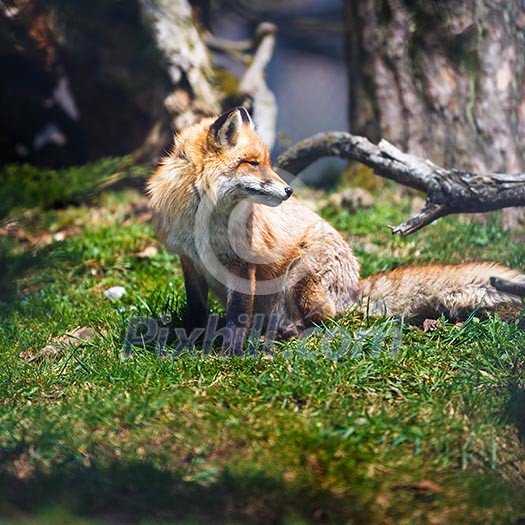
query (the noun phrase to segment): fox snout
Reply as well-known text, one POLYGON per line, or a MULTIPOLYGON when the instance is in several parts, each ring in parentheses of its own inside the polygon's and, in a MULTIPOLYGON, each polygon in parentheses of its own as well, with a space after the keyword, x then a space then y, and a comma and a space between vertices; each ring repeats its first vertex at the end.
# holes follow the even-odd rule
POLYGON ((245 188, 251 200, 257 203, 273 207, 277 206, 290 197, 293 193, 293 188, 272 171, 272 178, 262 178, 264 179, 255 178, 245 182, 245 188))

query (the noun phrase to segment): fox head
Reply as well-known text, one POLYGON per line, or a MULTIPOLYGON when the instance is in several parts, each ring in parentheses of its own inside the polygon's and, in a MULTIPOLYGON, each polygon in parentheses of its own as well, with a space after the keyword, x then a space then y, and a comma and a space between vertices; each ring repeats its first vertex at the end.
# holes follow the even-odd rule
POLYGON ((293 192, 292 188, 272 170, 268 149, 254 130, 252 121, 246 109, 239 106, 216 118, 206 118, 195 124, 184 129, 175 136, 172 151, 163 161, 148 182, 147 189, 155 227, 159 235, 167 235, 170 225, 174 221, 181 225, 194 216, 196 208, 203 199, 216 204, 221 201, 233 209, 238 203, 248 200, 269 206, 277 206, 290 197, 293 192))
POLYGON ((202 187, 205 191, 216 192, 216 199, 231 198, 235 200, 249 199, 255 202, 270 206, 277 206, 292 195, 293 189, 271 169, 269 151, 255 131, 252 120, 247 110, 243 107, 237 107, 221 115, 210 124, 206 139, 202 183, 202 187))
POLYGON ((215 201, 226 199, 234 202, 246 199, 269 206, 277 206, 292 195, 293 189, 271 169, 269 151, 255 131, 251 117, 245 107, 237 107, 214 119, 206 119, 196 126, 202 127, 197 134, 189 133, 195 142, 189 145, 183 131, 176 141, 190 161, 194 164, 197 175, 196 186, 199 192, 205 193, 215 201))

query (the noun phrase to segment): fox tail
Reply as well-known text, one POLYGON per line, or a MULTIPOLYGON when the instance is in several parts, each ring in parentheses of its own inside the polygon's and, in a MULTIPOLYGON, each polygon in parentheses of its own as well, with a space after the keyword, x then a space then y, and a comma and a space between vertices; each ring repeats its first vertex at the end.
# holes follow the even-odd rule
POLYGON ((460 321, 465 319, 476 309, 480 310, 482 315, 493 311, 506 320, 519 317, 525 307, 522 299, 525 295, 525 274, 496 263, 481 262, 456 265, 450 264, 440 264, 400 267, 388 272, 375 274, 361 281, 361 307, 369 315, 403 315, 417 323, 444 315, 452 321, 460 321))

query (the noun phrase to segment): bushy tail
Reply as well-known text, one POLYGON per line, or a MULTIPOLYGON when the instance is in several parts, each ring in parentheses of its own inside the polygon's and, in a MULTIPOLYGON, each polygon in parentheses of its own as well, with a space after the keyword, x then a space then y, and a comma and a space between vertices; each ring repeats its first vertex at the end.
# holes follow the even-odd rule
POLYGON ((520 297, 525 297, 525 275, 517 271, 496 263, 482 262, 456 265, 450 264, 437 264, 417 266, 400 267, 388 272, 378 273, 361 281, 362 299, 361 306, 369 315, 404 315, 416 322, 421 322, 428 318, 435 319, 443 314, 452 321, 463 320, 478 307, 483 313, 496 312, 506 319, 518 317, 525 306, 520 297))

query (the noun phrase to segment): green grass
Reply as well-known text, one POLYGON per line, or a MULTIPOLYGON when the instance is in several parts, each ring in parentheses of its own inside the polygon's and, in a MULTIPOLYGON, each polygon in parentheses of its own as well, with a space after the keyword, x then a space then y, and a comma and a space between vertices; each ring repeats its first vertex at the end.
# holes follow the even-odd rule
MULTIPOLYGON (((136 214, 141 199, 135 191, 121 191, 99 197, 94 204, 26 215, 21 225, 33 236, 66 232, 65 240, 50 242, 45 261, 18 283, 18 293, 0 307, 0 524, 199 523, 517 523, 525 518, 525 451, 525 333, 495 318, 483 322, 474 317, 460 328, 446 323, 432 334, 393 320, 367 320, 353 313, 325 327, 306 342, 289 342, 249 357, 236 358, 188 352, 160 360, 151 347, 135 349, 130 359, 120 359, 129 316, 172 314, 179 324, 185 304, 178 258, 162 249, 154 239, 150 225, 136 214), (90 341, 72 341, 50 357, 38 353, 51 340, 79 326, 91 326, 97 333, 90 341), (111 302, 102 293, 113 285, 125 285, 127 293, 120 301, 111 302), (139 254, 153 244, 160 249, 155 255, 140 258, 139 254)), ((353 242, 365 275, 403 263, 492 259, 523 269, 525 249, 518 236, 502 232, 497 215, 482 225, 451 216, 406 239, 391 236, 387 227, 408 217, 411 202, 389 186, 373 207, 354 214, 326 209, 322 213, 353 242)), ((18 254, 30 254, 28 243, 19 242, 18 254)))

